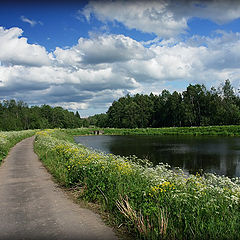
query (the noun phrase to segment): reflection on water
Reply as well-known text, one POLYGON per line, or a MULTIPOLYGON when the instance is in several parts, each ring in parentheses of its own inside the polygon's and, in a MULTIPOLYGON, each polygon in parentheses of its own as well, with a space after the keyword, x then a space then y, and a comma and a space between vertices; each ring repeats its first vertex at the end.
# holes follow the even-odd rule
POLYGON ((102 135, 100 136, 83 136, 75 137, 75 141, 89 147, 108 153, 124 156, 135 155, 140 158, 146 158, 153 162, 154 166, 160 162, 167 163, 173 167, 179 167, 190 173, 195 173, 203 169, 203 172, 210 172, 231 177, 240 177, 240 137, 197 137, 175 136, 106 136, 102 135))

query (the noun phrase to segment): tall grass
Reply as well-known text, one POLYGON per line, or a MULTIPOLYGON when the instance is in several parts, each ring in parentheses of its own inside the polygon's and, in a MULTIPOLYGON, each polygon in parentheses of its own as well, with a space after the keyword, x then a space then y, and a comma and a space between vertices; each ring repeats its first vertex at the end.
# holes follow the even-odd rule
POLYGON ((240 182, 239 178, 233 179, 226 177, 217 176, 213 174, 195 175, 186 176, 180 168, 178 171, 172 171, 168 165, 161 164, 155 167, 149 167, 146 161, 145 165, 139 165, 133 158, 125 158, 109 154, 97 153, 82 146, 77 145, 63 139, 70 139, 65 130, 48 130, 37 133, 35 145, 35 150, 46 166, 59 181, 64 185, 70 187, 79 187, 81 191, 80 197, 90 201, 95 201, 102 204, 102 207, 114 215, 117 223, 126 225, 130 231, 135 232, 139 238, 146 239, 240 239, 240 182))
POLYGON ((32 130, 24 130, 22 131, 0 131, 0 163, 7 155, 11 147, 12 147, 17 143, 26 138, 34 135, 36 131, 32 130))

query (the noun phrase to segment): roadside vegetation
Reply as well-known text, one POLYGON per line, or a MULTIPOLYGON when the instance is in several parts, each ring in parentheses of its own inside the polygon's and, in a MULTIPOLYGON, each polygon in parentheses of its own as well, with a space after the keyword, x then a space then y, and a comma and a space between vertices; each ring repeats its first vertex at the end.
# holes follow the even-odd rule
POLYGON ((22 131, 7 131, 9 132, 0 131, 0 163, 7 155, 10 149, 17 143, 26 138, 34 135, 36 131, 32 130, 26 130, 22 131))
MULTIPOLYGON (((47 130, 36 132, 35 151, 48 169, 63 186, 79 189, 79 198, 94 202, 100 203, 103 209, 112 213, 115 218, 116 224, 128 226, 129 231, 136 233, 139 238, 146 239, 240 239, 240 178, 232 179, 211 174, 185 176, 181 168, 173 172, 168 165, 161 164, 153 167, 146 161, 133 158, 127 158, 96 152, 80 145, 74 144, 72 135, 79 134, 80 130, 62 130, 47 130)), ((87 134, 90 129, 84 130, 83 134, 87 134)))

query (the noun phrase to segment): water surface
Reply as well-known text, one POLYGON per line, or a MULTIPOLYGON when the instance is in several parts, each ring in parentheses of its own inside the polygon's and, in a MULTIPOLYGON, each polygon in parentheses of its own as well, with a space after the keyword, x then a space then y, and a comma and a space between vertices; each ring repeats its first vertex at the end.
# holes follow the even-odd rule
POLYGON ((140 158, 147 158, 155 165, 161 162, 167 163, 173 167, 181 167, 185 172, 194 173, 201 171, 201 168, 205 172, 210 172, 231 177, 240 177, 240 137, 206 137, 172 136, 113 136, 101 135, 99 136, 81 136, 75 137, 75 141, 93 149, 105 152, 123 156, 135 155, 140 158))

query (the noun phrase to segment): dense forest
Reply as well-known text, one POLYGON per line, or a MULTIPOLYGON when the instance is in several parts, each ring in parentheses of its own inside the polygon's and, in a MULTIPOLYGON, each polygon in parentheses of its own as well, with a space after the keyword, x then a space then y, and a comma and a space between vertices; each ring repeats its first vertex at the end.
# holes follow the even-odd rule
POLYGON ((226 80, 220 87, 207 90, 204 85, 189 85, 186 90, 181 93, 175 91, 171 94, 168 90, 164 90, 158 95, 151 94, 149 95, 145 95, 137 94, 133 96, 128 95, 113 102, 106 114, 101 114, 95 115, 89 118, 89 124, 101 127, 132 128, 159 127, 205 126, 212 125, 231 125, 240 124, 240 98, 236 90, 231 85, 230 81, 226 80))
POLYGON ((30 107, 25 103, 21 101, 16 102, 15 100, 3 100, 0 104, 0 130, 17 130, 34 129, 57 128, 75 128, 80 127, 87 124, 86 120, 80 118, 79 112, 74 113, 64 109, 61 107, 51 107, 48 105, 43 105, 40 107, 36 106, 30 107))

